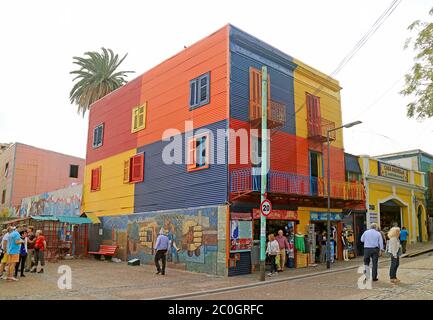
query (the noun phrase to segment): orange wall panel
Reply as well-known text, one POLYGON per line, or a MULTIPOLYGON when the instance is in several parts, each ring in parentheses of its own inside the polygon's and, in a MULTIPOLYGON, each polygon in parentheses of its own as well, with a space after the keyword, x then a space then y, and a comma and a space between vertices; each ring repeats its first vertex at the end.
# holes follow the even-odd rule
POLYGON ((227 44, 228 40, 226 29, 224 28, 219 31, 175 56, 168 63, 164 63, 156 67, 150 72, 146 73, 142 76, 141 103, 147 102, 147 111, 146 128, 137 133, 137 146, 143 146, 161 140, 163 132, 167 129, 176 129, 183 133, 185 129, 185 121, 193 121, 195 129, 200 127, 226 119, 227 115, 227 44), (189 81, 207 72, 210 72, 210 103, 190 111, 189 106, 189 81))

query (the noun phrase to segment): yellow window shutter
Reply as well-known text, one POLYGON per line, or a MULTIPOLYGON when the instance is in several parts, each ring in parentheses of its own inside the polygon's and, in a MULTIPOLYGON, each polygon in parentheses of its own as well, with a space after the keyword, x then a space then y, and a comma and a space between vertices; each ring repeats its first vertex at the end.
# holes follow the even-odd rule
POLYGON ((130 159, 124 161, 124 171, 123 182, 125 183, 129 183, 130 181, 130 159))

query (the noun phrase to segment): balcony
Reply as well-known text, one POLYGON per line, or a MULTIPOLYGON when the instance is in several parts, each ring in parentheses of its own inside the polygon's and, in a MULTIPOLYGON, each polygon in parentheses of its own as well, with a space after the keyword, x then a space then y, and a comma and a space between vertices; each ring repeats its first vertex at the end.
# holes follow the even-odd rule
MULTIPOLYGON (((269 171, 267 178, 267 192, 269 193, 322 198, 327 198, 326 180, 322 178, 318 178, 285 172, 273 171, 269 171)), ((239 195, 251 192, 260 192, 261 184, 261 175, 252 175, 252 168, 234 170, 230 172, 230 193, 239 195)), ((341 182, 331 181, 331 198, 348 201, 365 201, 365 192, 364 187, 361 183, 353 182, 341 182)))
MULTIPOLYGON (((307 120, 308 132, 308 138, 312 139, 313 140, 321 142, 325 142, 327 138, 327 131, 330 129, 334 129, 335 127, 335 122, 325 119, 321 117, 317 117, 315 118, 310 118, 307 120)), ((330 141, 334 141, 336 138, 336 133, 337 132, 334 131, 330 132, 330 141)))
MULTIPOLYGON (((268 100, 267 115, 268 119, 267 124, 268 129, 273 129, 284 126, 286 122, 286 106, 282 103, 271 100, 268 100)), ((250 109, 249 116, 251 128, 256 128, 260 129, 262 121, 262 108, 261 104, 250 100, 250 109)))

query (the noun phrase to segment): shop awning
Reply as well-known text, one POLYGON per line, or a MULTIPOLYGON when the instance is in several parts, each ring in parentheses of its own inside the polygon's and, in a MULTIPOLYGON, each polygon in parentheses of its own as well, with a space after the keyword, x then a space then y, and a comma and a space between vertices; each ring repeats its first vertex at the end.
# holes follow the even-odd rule
POLYGON ((359 167, 358 157, 355 156, 350 154, 345 153, 344 155, 345 161, 345 167, 346 171, 348 171, 360 174, 362 173, 361 170, 360 165, 359 167))
POLYGON ((31 219, 38 221, 58 221, 57 217, 50 215, 40 215, 38 216, 31 216, 31 219))
POLYGON ((95 213, 84 213, 80 215, 82 216, 80 217, 89 218, 92 222, 94 224, 100 224, 101 222, 99 218, 97 217, 95 213))
POLYGON ((92 222, 90 219, 82 217, 70 216, 61 216, 45 215, 42 215, 38 216, 31 216, 31 218, 37 221, 58 221, 63 223, 76 224, 91 224, 92 222))
POLYGON ((92 224, 92 221, 88 218, 72 216, 58 216, 58 219, 60 222, 72 224, 92 224))

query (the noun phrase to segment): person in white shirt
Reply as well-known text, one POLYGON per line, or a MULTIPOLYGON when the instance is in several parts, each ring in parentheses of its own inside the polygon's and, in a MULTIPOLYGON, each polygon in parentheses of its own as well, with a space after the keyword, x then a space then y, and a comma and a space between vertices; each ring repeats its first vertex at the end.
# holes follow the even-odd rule
POLYGON ((8 262, 8 254, 7 250, 8 246, 8 239, 10 234, 13 230, 12 226, 8 226, 7 229, 7 230, 2 239, 1 244, 1 248, 3 252, 3 257, 0 264, 0 275, 1 279, 7 279, 6 274, 3 274, 6 266, 8 262))
POLYGON ((269 240, 267 245, 266 254, 269 256, 271 264, 271 272, 267 276, 271 276, 275 273, 277 273, 276 258, 277 255, 279 254, 280 250, 278 242, 275 238, 274 234, 269 234, 268 239, 269 240))

